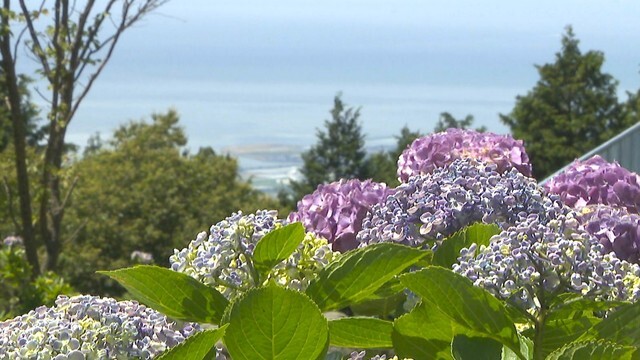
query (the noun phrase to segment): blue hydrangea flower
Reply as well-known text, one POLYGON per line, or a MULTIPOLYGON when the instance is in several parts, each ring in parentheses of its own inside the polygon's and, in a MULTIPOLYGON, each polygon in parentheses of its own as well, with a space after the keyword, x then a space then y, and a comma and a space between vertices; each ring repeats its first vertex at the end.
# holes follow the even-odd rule
MULTIPOLYGON (((229 298, 260 284, 255 284, 251 259, 255 247, 259 240, 269 232, 285 225, 286 221, 277 218, 277 211, 260 210, 254 214, 244 215, 238 212, 211 227, 210 234, 202 232, 185 248, 181 250, 176 249, 170 258, 171 268, 175 271, 181 272, 193 277, 205 284, 213 286, 224 295, 229 298)), ((312 277, 338 254, 331 250, 328 241, 308 233, 298 249, 286 260, 276 266, 269 277, 282 285, 299 290, 305 289, 312 277)))
POLYGON ((534 179, 526 177, 515 169, 502 173, 498 172, 496 164, 489 164, 470 158, 456 160, 444 168, 439 168, 428 174, 414 176, 396 188, 396 193, 387 197, 386 201, 378 205, 374 205, 363 221, 362 229, 357 236, 358 241, 364 245, 372 243, 392 241, 412 246, 430 246, 466 226, 476 222, 495 223, 505 228, 534 213, 551 218, 562 205, 559 200, 543 196, 543 192, 534 179))
POLYGON ((578 214, 567 209, 549 222, 540 222, 538 214, 532 214, 525 220, 493 237, 489 245, 479 247, 475 244, 461 251, 458 264, 454 265, 453 270, 471 279, 475 285, 488 290, 499 298, 506 299, 526 310, 538 310, 543 302, 539 295, 543 293, 547 297, 563 293, 576 293, 593 299, 635 301, 640 300, 640 266, 619 259, 612 253, 608 253, 598 241, 582 228, 577 218, 578 214))
POLYGON ((10 320, 0 322, 0 359, 6 360, 23 359, 124 359, 135 358, 150 359, 183 341, 189 336, 201 329, 198 325, 189 323, 180 325, 170 321, 161 313, 132 301, 117 301, 113 299, 84 295, 71 297, 59 296, 54 307, 48 308, 43 306, 10 320))

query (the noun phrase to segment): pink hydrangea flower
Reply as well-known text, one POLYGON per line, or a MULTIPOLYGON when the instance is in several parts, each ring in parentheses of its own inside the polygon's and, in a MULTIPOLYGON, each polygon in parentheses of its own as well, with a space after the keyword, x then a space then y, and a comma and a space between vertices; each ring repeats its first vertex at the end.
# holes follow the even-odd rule
POLYGON ((417 139, 402 153, 398 161, 398 177, 401 182, 406 182, 412 175, 432 173, 435 169, 445 167, 457 159, 464 158, 472 158, 496 164, 499 172, 504 172, 512 168, 516 168, 520 172, 526 176, 531 176, 531 165, 521 140, 515 140, 509 135, 500 135, 488 132, 482 133, 475 131, 452 128, 444 132, 437 133, 417 139))

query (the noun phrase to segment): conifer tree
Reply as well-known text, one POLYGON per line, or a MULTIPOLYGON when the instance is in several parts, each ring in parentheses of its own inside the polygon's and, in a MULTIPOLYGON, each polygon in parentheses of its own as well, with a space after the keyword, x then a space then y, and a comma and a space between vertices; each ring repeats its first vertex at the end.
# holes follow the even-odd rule
POLYGON ((367 168, 365 160, 366 154, 364 147, 364 138, 359 120, 361 109, 347 108, 341 98, 341 94, 334 96, 334 105, 331 111, 331 120, 325 120, 325 130, 317 130, 318 143, 302 154, 303 164, 301 171, 303 178, 299 181, 294 181, 291 185, 294 195, 294 199, 298 200, 303 196, 314 191, 319 184, 331 182, 344 178, 351 179, 365 179, 367 175, 367 168))
POLYGON ((616 91, 618 83, 611 75, 604 73, 601 69, 605 59, 603 53, 598 51, 589 51, 583 54, 578 47, 579 43, 571 27, 567 28, 562 40, 562 50, 556 54, 555 62, 536 67, 540 76, 538 82, 528 94, 517 97, 515 107, 509 115, 500 115, 502 121, 510 127, 514 137, 523 140, 532 164, 534 176, 539 179, 545 178, 565 165, 619 133, 630 125, 631 118, 625 115, 624 106, 618 102, 616 91))

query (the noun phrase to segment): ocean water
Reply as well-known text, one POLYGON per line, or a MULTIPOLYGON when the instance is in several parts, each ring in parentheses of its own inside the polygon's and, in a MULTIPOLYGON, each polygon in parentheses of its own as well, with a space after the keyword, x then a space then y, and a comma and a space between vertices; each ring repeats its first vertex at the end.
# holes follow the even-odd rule
POLYGON ((238 158, 242 176, 251 180, 257 188, 272 193, 287 183, 287 179, 298 176, 296 170, 301 164, 300 153, 316 143, 318 129, 324 129, 324 121, 329 119, 334 96, 342 91, 342 99, 349 106, 360 108, 360 118, 368 152, 391 149, 402 126, 428 133, 433 129, 441 112, 448 111, 458 118, 473 114, 476 119, 475 126, 485 125, 491 131, 507 134, 508 130, 499 120, 498 113, 509 113, 513 106, 515 97, 526 89, 499 87, 427 86, 407 84, 277 83, 214 82, 179 80, 163 80, 122 83, 105 81, 96 85, 76 116, 69 129, 69 141, 84 145, 90 135, 99 132, 103 138, 108 137, 119 124, 132 119, 149 119, 150 114, 173 108, 177 110, 189 141, 187 147, 192 150, 208 145, 221 153, 228 153, 238 158))

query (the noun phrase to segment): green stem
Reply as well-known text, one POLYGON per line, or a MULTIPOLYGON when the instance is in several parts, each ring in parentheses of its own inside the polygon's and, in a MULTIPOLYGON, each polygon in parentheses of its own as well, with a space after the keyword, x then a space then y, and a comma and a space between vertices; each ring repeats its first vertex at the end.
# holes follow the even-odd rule
POLYGON ((536 318, 535 327, 534 343, 533 358, 535 360, 540 360, 544 359, 544 355, 542 347, 544 336, 544 330, 546 319, 546 311, 541 310, 536 318))

